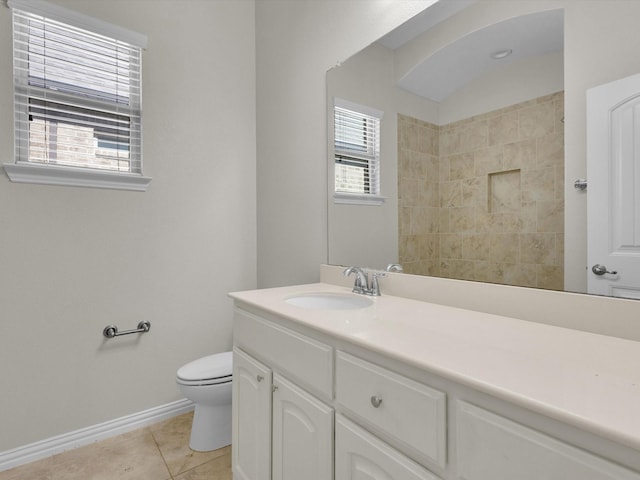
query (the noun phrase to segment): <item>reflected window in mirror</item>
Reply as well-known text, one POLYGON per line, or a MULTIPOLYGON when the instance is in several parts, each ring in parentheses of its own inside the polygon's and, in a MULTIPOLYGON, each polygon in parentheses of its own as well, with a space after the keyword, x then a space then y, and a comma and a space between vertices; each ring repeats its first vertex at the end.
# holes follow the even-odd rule
POLYGON ((337 203, 350 203, 375 204, 383 202, 380 196, 380 128, 382 112, 372 108, 337 98, 334 101, 334 156, 335 179, 334 192, 334 197, 337 203))

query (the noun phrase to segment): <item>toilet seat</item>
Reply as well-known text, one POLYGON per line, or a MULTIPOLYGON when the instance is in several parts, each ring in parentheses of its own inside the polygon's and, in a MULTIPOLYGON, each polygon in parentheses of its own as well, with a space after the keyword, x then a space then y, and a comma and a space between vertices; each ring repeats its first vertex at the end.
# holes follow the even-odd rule
POLYGON ((188 381, 189 380, 184 380, 178 377, 176 379, 176 383, 187 386, 202 386, 217 385, 228 384, 232 383, 232 377, 230 374, 229 376, 215 379, 207 379, 188 381))
POLYGON ((177 383, 184 385, 198 386, 205 385, 213 385, 231 383, 232 379, 232 352, 225 352, 204 357, 191 362, 185 365, 178 370, 176 379, 177 383))

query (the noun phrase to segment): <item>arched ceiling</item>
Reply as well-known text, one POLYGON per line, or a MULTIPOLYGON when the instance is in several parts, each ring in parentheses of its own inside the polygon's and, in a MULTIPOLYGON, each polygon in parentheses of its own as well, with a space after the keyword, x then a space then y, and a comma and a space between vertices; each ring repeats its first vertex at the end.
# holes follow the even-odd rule
MULTIPOLYGON (((399 86, 415 94, 440 102, 471 81, 504 64, 563 50, 564 46, 563 22, 563 9, 558 9, 539 12, 511 18, 472 32, 426 57, 421 57, 409 71, 398 82, 399 86), (501 59, 493 59, 491 54, 503 50, 512 50, 511 54, 501 59)), ((474 0, 464 1, 441 1, 381 39, 380 43, 390 48, 396 49, 471 4, 474 0)))

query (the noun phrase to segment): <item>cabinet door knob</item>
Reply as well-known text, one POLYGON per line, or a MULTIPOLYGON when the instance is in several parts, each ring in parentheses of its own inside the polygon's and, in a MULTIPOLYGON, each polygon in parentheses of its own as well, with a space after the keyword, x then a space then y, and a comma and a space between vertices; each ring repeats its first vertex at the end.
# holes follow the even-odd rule
POLYGON ((276 385, 272 385, 272 392, 274 393, 278 390, 278 386, 276 385))
POLYGON ((260 382, 265 378, 261 375, 257 375, 257 377, 256 377, 258 382, 260 382))
POLYGON ((382 398, 378 396, 374 395, 375 396, 371 396, 370 400, 372 405, 374 408, 378 408, 381 404, 382 402, 382 398))

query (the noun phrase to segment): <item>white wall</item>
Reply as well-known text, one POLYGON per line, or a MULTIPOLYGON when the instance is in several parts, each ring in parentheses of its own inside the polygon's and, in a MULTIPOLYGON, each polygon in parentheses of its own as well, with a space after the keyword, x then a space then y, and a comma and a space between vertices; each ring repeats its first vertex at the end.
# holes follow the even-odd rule
MULTIPOLYGON (((394 0, 347 1, 315 0, 271 0, 256 2, 257 105, 258 284, 265 287, 310 282, 319 279, 319 264, 327 261, 327 150, 325 74, 328 70, 428 6, 433 0, 415 0, 398 2, 394 0)), ((353 242, 363 241, 354 237, 353 242)))
MULTIPOLYGON (((254 3, 250 1, 169 1, 55 0, 60 4, 148 35, 150 45, 143 55, 144 160, 146 173, 154 178, 147 193, 17 184, 0 175, 0 452, 180 399, 175 383, 175 369, 193 358, 229 349, 231 345, 232 305, 226 292, 256 287, 255 134, 255 42, 254 3), (101 330, 112 322, 122 329, 134 328, 141 319, 152 322, 150 333, 105 340, 101 330)), ((11 12, 3 3, 0 14, 0 163, 13 162, 11 12)))

